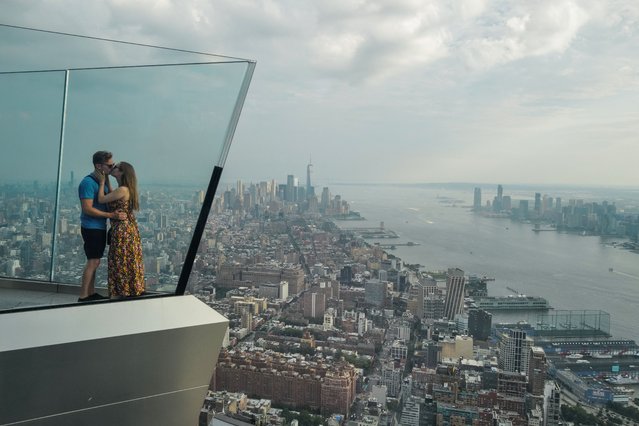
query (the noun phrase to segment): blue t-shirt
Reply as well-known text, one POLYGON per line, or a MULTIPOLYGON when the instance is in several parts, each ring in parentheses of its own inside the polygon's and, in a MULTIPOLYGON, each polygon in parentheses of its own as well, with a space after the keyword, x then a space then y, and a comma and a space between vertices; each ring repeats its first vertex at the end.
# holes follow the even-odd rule
MULTIPOLYGON (((98 201, 99 182, 91 175, 86 175, 80 183, 78 188, 79 198, 81 199, 93 199, 93 207, 102 211, 108 211, 106 204, 100 203, 98 201)), ((106 218, 97 217, 88 215, 81 211, 81 225, 83 228, 94 229, 106 229, 106 218)), ((105 194, 109 192, 106 186, 104 188, 105 194)))

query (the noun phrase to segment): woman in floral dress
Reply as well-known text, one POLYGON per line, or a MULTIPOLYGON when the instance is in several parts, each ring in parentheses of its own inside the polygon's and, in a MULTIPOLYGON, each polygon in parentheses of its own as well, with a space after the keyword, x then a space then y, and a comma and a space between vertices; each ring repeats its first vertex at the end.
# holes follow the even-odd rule
MULTIPOLYGON (((112 211, 121 211, 127 214, 127 220, 112 221, 110 232, 110 244, 108 256, 108 282, 109 292, 112 298, 138 296, 145 292, 144 271, 140 234, 135 216, 133 212, 139 209, 139 201, 135 171, 131 164, 125 162, 121 162, 111 169, 111 175, 118 181, 118 188, 107 194, 99 196, 99 202, 108 203, 112 211)), ((103 174, 100 178, 100 194, 104 193, 103 188, 106 178, 103 174)))

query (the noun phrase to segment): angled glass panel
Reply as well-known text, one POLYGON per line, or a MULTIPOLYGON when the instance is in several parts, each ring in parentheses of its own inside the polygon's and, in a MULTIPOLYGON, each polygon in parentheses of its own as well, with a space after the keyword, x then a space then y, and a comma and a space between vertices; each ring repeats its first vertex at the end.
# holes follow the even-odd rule
MULTIPOLYGON (((222 166, 228 146, 230 127, 234 126, 234 117, 246 75, 250 67, 248 62, 199 64, 75 70, 70 71, 67 101, 67 113, 61 173, 62 179, 59 216, 69 230, 79 226, 80 204, 77 193, 78 182, 93 170, 92 154, 100 150, 111 151, 115 162, 125 161, 133 165, 137 175, 141 206, 137 219, 142 241, 147 291, 174 292, 195 227, 214 166, 222 166)), ((78 285, 85 260, 81 238, 75 233, 63 233, 64 227, 59 227, 54 263, 54 281, 78 285)), ((107 254, 95 280, 98 286, 107 286, 107 254)), ((118 184, 111 178, 114 188, 118 184)))
POLYGON ((65 71, 49 72, 19 73, 0 74, 0 145, 2 153, 0 157, 0 277, 28 279, 48 281, 50 276, 53 231, 61 126, 65 79, 65 71))

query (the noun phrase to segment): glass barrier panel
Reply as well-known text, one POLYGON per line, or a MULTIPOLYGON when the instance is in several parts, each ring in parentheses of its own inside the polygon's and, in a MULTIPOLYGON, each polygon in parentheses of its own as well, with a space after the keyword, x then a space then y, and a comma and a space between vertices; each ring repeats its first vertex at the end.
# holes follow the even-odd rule
MULTIPOLYGON (((146 287, 149 291, 174 292, 213 169, 222 155, 227 133, 248 67, 246 62, 76 70, 70 71, 67 101, 67 115, 64 140, 59 220, 67 225, 59 227, 54 264, 54 281, 79 285, 82 270, 86 261, 79 232, 80 206, 77 189, 79 182, 93 170, 92 155, 99 150, 111 151, 116 164, 123 160, 133 166, 137 176, 140 205, 136 218, 142 242, 146 287)), ((107 256, 106 252, 96 279, 98 286, 107 286, 107 256)), ((109 177, 113 187, 118 187, 114 177, 109 177)))
POLYGON ((30 71, 109 67, 172 64, 227 62, 237 59, 222 56, 140 44, 59 33, 48 31, 27 29, 0 24, 0 71, 30 71))
POLYGON ((59 158, 60 138, 65 79, 65 71, 50 72, 14 73, 0 74, 0 144, 2 151, 0 158, 0 277, 19 278, 46 281, 50 280, 52 243, 59 158))

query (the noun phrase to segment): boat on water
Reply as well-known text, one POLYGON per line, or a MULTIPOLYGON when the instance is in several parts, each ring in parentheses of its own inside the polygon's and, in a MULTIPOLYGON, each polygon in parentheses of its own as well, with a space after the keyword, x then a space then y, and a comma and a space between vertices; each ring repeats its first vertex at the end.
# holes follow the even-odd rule
POLYGON ((515 296, 480 297, 474 301, 479 309, 492 310, 549 310, 551 307, 546 299, 541 297, 534 297, 520 294, 515 296))

